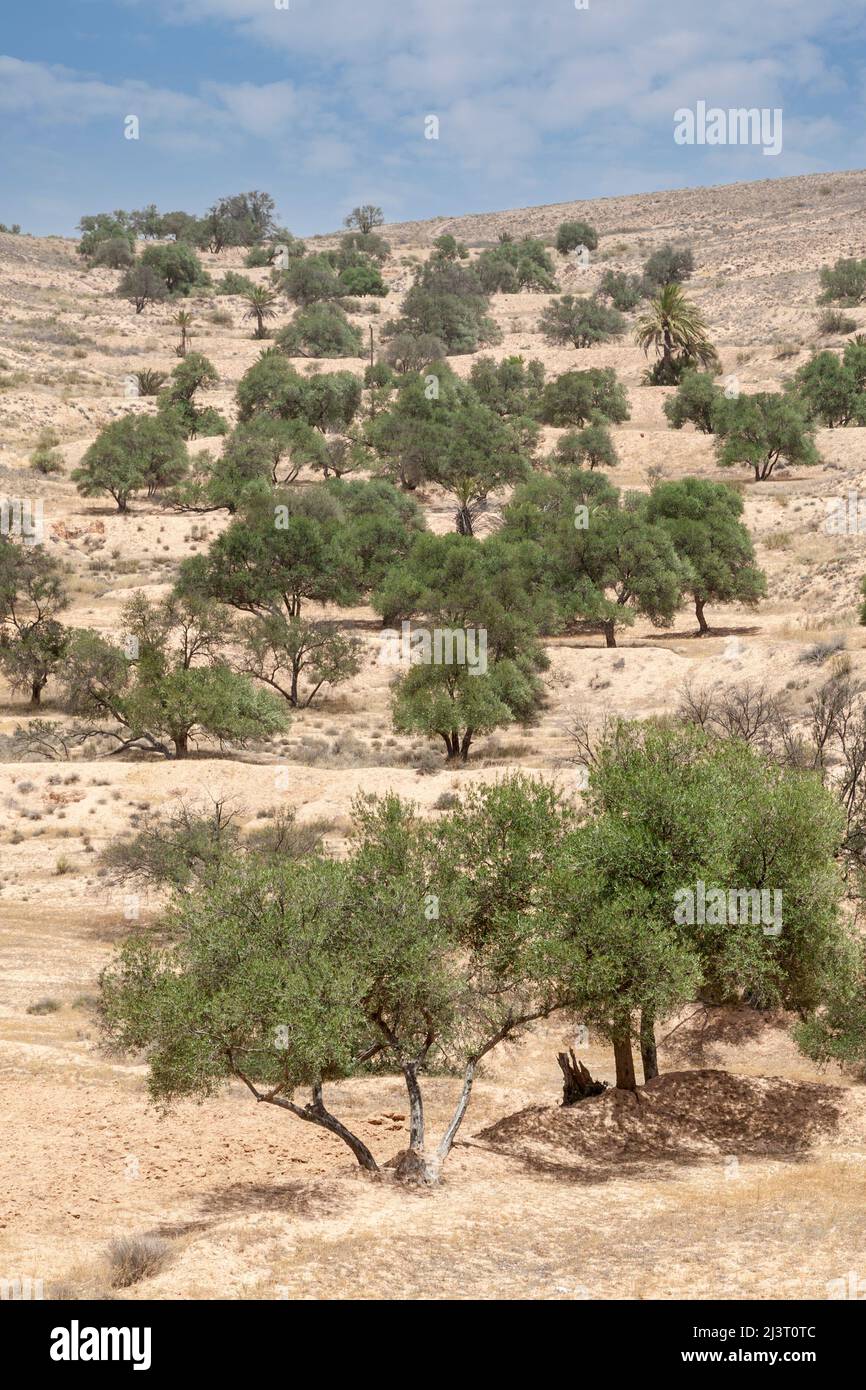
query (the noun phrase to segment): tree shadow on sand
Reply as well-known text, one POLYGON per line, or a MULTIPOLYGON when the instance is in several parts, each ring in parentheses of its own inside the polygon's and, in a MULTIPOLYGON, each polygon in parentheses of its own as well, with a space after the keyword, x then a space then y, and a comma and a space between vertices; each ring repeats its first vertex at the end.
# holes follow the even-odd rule
POLYGON ((660 1166, 670 1169, 709 1165, 735 1158, 761 1157, 798 1163, 807 1159, 816 1140, 838 1131, 843 1091, 836 1087, 774 1078, 745 1078, 714 1070, 667 1073, 632 1094, 613 1089, 571 1107, 533 1106, 504 1118, 475 1136, 477 1146, 517 1160, 529 1171, 580 1184, 595 1185, 624 1177, 659 1176, 660 1166))
POLYGON ((285 1215, 312 1219, 330 1216, 344 1209, 347 1199, 332 1186, 325 1187, 302 1181, 283 1182, 236 1182, 204 1193, 198 1205, 201 1211, 216 1215, 269 1211, 285 1215))

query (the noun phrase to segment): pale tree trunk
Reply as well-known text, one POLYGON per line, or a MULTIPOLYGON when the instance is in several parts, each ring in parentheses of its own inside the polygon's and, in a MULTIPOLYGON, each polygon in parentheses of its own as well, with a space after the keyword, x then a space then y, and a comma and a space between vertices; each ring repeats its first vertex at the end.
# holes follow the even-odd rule
POLYGON ((417 1077, 417 1062, 403 1063, 402 1069, 409 1097, 410 1117, 410 1135, 409 1148, 401 1155, 396 1167, 396 1173, 403 1180, 418 1180, 425 1181, 426 1160, 424 1154, 425 1130, 423 1100, 417 1077))

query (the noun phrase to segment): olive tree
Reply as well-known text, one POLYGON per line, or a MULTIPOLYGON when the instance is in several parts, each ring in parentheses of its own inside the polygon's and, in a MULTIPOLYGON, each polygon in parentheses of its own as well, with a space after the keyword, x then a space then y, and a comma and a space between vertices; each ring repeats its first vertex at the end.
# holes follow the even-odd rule
POLYGON ((28 545, 0 536, 0 666, 12 689, 28 691, 32 706, 40 705, 43 690, 50 679, 62 669, 71 633, 57 619, 70 603, 61 565, 41 545, 28 545))
POLYGON ((743 500, 735 490, 725 485, 695 478, 687 478, 677 482, 659 483, 650 493, 647 504, 647 518, 665 528, 681 561, 685 562, 684 588, 693 598, 701 636, 709 632, 704 612, 707 602, 737 602, 753 608, 766 593, 766 578, 754 562, 754 549, 750 535, 742 520, 743 500))
POLYGON ((739 464, 752 467, 756 481, 770 478, 779 462, 791 466, 816 466, 821 460, 814 441, 815 424, 808 418, 803 404, 790 394, 759 392, 752 394, 742 393, 734 399, 723 398, 715 407, 716 449, 719 464, 725 468, 739 464))
POLYGON ((171 596, 155 604, 140 594, 126 605, 122 617, 126 632, 125 646, 116 646, 92 630, 78 630, 70 646, 63 676, 69 710, 91 721, 93 734, 116 739, 118 751, 136 748, 179 759, 189 756, 191 740, 198 734, 222 742, 241 742, 282 730, 288 722, 278 698, 231 671, 220 653, 226 625, 215 607, 192 596, 171 596))
POLYGON ((570 826, 571 815, 551 787, 516 777, 468 795, 460 808, 432 827, 396 797, 356 802, 352 851, 344 864, 311 856, 300 862, 252 854, 228 860, 208 880, 177 896, 161 924, 161 941, 141 936, 126 943, 100 980, 100 1009, 105 1036, 114 1047, 146 1054, 151 1097, 162 1105, 215 1096, 230 1080, 241 1080, 257 1103, 272 1105, 343 1140, 362 1169, 377 1174, 381 1164, 366 1141, 326 1106, 325 1086, 383 1069, 403 1077, 409 1108, 409 1142, 390 1167, 398 1180, 437 1184, 469 1104, 481 1058, 557 1007, 559 994, 547 984, 543 943, 552 919, 547 861, 570 826), (452 1114, 438 1142, 429 1140, 424 1103, 425 1074, 456 1073, 459 1087, 452 1114))
POLYGON ((181 482, 189 467, 187 452, 178 420, 169 416, 127 415, 106 425, 84 454, 80 465, 70 473, 80 494, 87 497, 108 494, 113 497, 120 512, 126 512, 130 500, 136 492, 145 491, 152 496, 181 482))

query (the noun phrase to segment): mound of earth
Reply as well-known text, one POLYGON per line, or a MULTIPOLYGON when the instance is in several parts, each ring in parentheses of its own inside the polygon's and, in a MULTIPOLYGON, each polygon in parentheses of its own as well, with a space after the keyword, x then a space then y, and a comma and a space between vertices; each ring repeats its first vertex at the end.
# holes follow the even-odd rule
POLYGON ((670 1073, 657 1078, 633 1094, 614 1089, 570 1107, 532 1106, 500 1120, 476 1136, 488 1147, 521 1158, 540 1169, 589 1168, 661 1160, 685 1162, 731 1155, 791 1155, 809 1149, 818 1138, 838 1129, 843 1092, 837 1087, 771 1077, 749 1078, 711 1069, 670 1073))

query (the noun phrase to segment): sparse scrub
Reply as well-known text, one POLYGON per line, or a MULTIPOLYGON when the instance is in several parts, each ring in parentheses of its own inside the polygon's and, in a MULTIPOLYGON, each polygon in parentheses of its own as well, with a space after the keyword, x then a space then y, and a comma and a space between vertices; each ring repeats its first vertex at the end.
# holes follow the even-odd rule
POLYGON ((122 1236, 112 1240, 105 1255, 110 1272, 111 1288, 125 1289, 154 1276, 164 1269, 171 1255, 171 1244, 158 1236, 122 1236))
POLYGON ((29 1015, 42 1016, 52 1014, 59 1011, 62 1007, 61 1003, 57 999, 50 997, 43 997, 27 1007, 26 1011, 29 1015))

